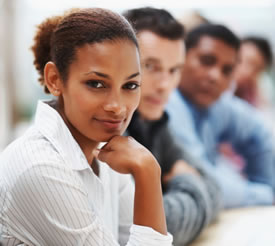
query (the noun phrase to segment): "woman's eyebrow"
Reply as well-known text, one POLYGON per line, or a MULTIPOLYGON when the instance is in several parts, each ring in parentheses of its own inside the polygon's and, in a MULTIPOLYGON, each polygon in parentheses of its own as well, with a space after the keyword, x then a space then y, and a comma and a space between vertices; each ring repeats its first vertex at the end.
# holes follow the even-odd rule
MULTIPOLYGON (((106 78, 107 79, 111 79, 111 77, 107 74, 95 71, 91 71, 89 72, 84 74, 84 75, 95 74, 100 77, 106 78)), ((136 72, 138 73, 135 73, 127 77, 126 80, 132 79, 133 78, 141 74, 139 73, 141 72, 136 72)))
POLYGON ((138 73, 135 73, 127 77, 126 80, 132 79, 133 78, 141 74, 139 73, 141 72, 136 72, 138 73))
POLYGON ((85 75, 89 75, 94 73, 95 74, 100 77, 107 78, 107 79, 111 79, 109 75, 107 74, 95 71, 91 71, 84 74, 85 75))

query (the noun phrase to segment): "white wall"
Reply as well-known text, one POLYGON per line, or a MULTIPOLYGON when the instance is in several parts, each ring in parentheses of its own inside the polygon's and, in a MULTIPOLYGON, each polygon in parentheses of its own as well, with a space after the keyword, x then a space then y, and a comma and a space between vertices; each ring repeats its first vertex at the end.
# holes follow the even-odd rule
MULTIPOLYGON (((270 39, 275 47, 275 0, 177 0, 133 0, 129 1, 121 0, 32 0, 0 0, 0 8, 2 2, 13 1, 13 8, 15 19, 13 31, 14 39, 10 41, 13 46, 12 52, 12 68, 16 98, 15 102, 19 111, 23 111, 24 114, 31 114, 35 112, 37 98, 45 98, 42 88, 37 81, 37 74, 33 65, 33 57, 30 48, 35 30, 35 26, 40 23, 43 19, 52 15, 61 13, 65 10, 71 7, 99 7, 108 8, 118 12, 134 7, 151 6, 161 8, 165 8, 177 17, 181 17, 191 10, 195 9, 199 11, 209 19, 213 21, 224 23, 241 35, 249 34, 253 33, 263 35, 270 39)), ((5 90, 5 84, 11 81, 3 81, 0 74, 0 86, 1 90, 0 101, 0 140, 7 132, 3 126, 9 124, 10 105, 3 103, 7 97, 5 90), (5 121, 8 123, 1 123, 5 121)))

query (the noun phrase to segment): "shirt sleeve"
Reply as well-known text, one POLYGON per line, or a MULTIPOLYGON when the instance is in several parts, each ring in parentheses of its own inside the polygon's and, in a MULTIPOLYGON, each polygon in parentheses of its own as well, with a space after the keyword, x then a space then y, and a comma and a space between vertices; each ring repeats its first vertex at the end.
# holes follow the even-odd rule
POLYGON ((133 225, 130 230, 131 234, 129 241, 126 246, 158 246, 172 246, 173 238, 173 237, 169 232, 166 236, 148 227, 136 225, 133 225))
POLYGON ((125 245, 128 240, 127 246, 136 245, 153 245, 168 246, 172 245, 173 238, 170 234, 166 235, 161 234, 149 227, 142 226, 138 225, 133 225, 134 194, 135 190, 134 185, 134 181, 130 175, 120 175, 120 184, 119 191, 120 195, 119 206, 119 239, 120 245, 125 245))
POLYGON ((200 165, 199 161, 195 160, 172 136, 168 128, 166 129, 162 129, 162 135, 161 144, 162 142, 163 164, 162 169, 169 167, 169 170, 177 160, 181 160, 185 161, 200 173, 200 178, 193 175, 180 175, 176 177, 169 182, 164 197, 164 203, 168 230, 173 234, 175 245, 184 245, 196 238, 207 225, 214 220, 221 208, 221 192, 214 178, 200 165))
MULTIPOLYGON (((11 198, 9 207, 10 211, 7 211, 8 219, 13 222, 10 226, 10 232, 27 245, 87 245, 112 246, 119 245, 114 237, 97 213, 95 209, 90 206, 87 194, 80 179, 75 175, 74 171, 54 164, 41 164, 25 171, 20 177, 14 185, 10 193, 11 198)), ((128 246, 137 245, 151 245, 146 243, 154 238, 157 233, 149 228, 144 228, 143 232, 136 231, 132 225, 128 246), (138 237, 143 237, 142 241, 138 240, 138 237)), ((159 235, 152 245, 171 245, 171 240, 166 240, 169 237, 164 235, 159 235), (165 244, 160 244, 165 240, 165 244)))
POLYGON ((259 205, 268 205, 272 204, 273 200, 273 193, 272 188, 268 185, 262 183, 252 182, 246 179, 240 174, 235 171, 232 167, 232 165, 228 165, 225 160, 220 159, 218 164, 212 172, 218 182, 223 194, 223 201, 225 208, 231 208, 243 206, 252 206, 256 204, 259 205))
POLYGON ((246 180, 239 178, 239 184, 243 193, 243 201, 240 205, 244 206, 249 205, 268 205, 272 204, 273 198, 272 189, 273 181, 274 149, 274 141, 272 133, 265 124, 259 112, 246 103, 236 98, 232 98, 232 100, 224 106, 228 115, 227 122, 225 129, 221 137, 221 141, 226 141, 231 143, 238 154, 239 153, 244 158, 246 163, 244 173, 246 180))
POLYGON ((201 181, 202 181, 204 185, 206 190, 205 194, 207 194, 207 204, 208 202, 210 208, 207 214, 208 220, 209 223, 213 221, 217 216, 221 209, 223 205, 222 198, 222 194, 221 189, 213 174, 208 169, 206 165, 201 161, 196 158, 190 153, 186 151, 183 148, 183 159, 194 168, 199 172, 201 181))
POLYGON ((213 219, 216 214, 219 210, 214 211, 214 209, 210 194, 201 178, 191 175, 185 175, 187 174, 174 177, 170 182, 167 191, 164 196, 164 203, 168 229, 174 237, 174 241, 175 245, 185 245, 197 237, 200 233, 213 219))

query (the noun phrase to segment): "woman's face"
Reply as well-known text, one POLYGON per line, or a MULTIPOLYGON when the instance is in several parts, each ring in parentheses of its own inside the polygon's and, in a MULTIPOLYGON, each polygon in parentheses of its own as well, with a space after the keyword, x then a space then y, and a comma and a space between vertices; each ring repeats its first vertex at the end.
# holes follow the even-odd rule
POLYGON ((71 131, 74 137, 84 137, 94 142, 104 142, 116 135, 120 135, 124 132, 128 125, 133 113, 139 104, 140 96, 140 85, 141 81, 139 56, 137 48, 132 42, 123 40, 107 41, 101 43, 91 44, 87 44, 77 49, 75 61, 69 67, 68 79, 62 86, 61 91, 64 104, 64 108, 62 114, 64 119, 71 131))

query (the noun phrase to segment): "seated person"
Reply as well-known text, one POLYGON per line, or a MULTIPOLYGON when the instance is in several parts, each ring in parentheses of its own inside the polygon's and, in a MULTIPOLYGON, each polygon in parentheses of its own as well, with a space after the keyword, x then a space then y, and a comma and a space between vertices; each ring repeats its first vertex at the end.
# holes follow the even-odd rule
POLYGON ((273 140, 269 130, 265 126, 262 119, 254 108, 242 100, 227 94, 222 95, 224 91, 228 89, 237 60, 239 45, 239 39, 227 28, 221 25, 211 24, 205 24, 194 29, 186 36, 186 58, 179 87, 173 93, 167 106, 170 119, 170 126, 180 143, 202 161, 208 169, 216 178, 222 188, 224 207, 233 207, 263 205, 271 205, 273 200, 272 184, 273 146, 273 140), (245 159, 245 166, 241 174, 226 163, 221 161, 218 149, 219 143, 227 142, 231 144, 237 153, 245 159))
POLYGON ((172 236, 167 234, 161 187, 161 172, 158 162, 147 149, 130 137, 120 136, 127 127, 139 102, 141 81, 138 45, 133 29, 122 16, 107 10, 95 8, 74 10, 62 16, 49 18, 39 25, 32 48, 35 58, 34 63, 40 75, 40 81, 46 91, 57 97, 54 101, 38 103, 34 125, 21 137, 15 141, 4 150, 0 157, 0 228, 3 245, 107 245, 112 246, 121 244, 134 245, 172 245, 172 236), (108 142, 101 149, 97 149, 100 142, 108 142), (125 174, 130 174, 134 177, 135 185, 130 176, 125 174))
MULTIPOLYGON (((274 119, 275 121, 274 110, 274 87, 271 79, 268 73, 271 69, 272 63, 272 50, 268 40, 259 36, 247 36, 241 40, 238 56, 239 56, 233 78, 233 84, 232 89, 236 96, 246 101, 257 108, 264 118, 264 123, 271 128, 274 136, 275 132, 274 119)), ((242 157, 236 153, 230 144, 226 143, 222 143, 220 146, 220 150, 226 159, 226 160, 231 162, 236 168, 243 168, 245 163, 242 157)))
POLYGON ((133 25, 136 30, 141 54, 142 73, 141 100, 138 109, 135 113, 127 130, 127 133, 132 136, 152 152, 161 166, 163 175, 164 197, 164 202, 168 231, 174 236, 174 246, 185 245, 197 236, 215 217, 219 210, 221 202, 220 190, 212 176, 207 173, 201 165, 177 144, 172 136, 168 127, 168 117, 164 109, 172 90, 177 86, 180 78, 180 71, 182 67, 184 59, 184 44, 183 40, 184 28, 167 11, 160 9, 146 8, 128 10, 124 15, 133 25))
POLYGON ((247 101, 253 105, 257 107, 261 107, 262 105, 267 103, 267 98, 263 98, 264 95, 261 95, 260 90, 261 87, 258 83, 262 74, 270 69, 272 64, 272 50, 268 41, 265 38, 254 36, 244 38, 241 42, 239 52, 239 61, 236 67, 236 70, 234 74, 234 80, 236 83, 236 88, 235 95, 247 101))

